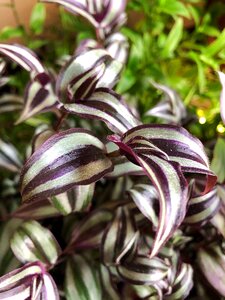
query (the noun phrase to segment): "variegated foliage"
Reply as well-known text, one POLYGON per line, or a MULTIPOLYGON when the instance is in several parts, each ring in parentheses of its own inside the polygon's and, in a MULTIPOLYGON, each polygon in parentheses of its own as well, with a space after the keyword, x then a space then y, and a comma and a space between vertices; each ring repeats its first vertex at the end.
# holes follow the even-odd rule
MULTIPOLYGON (((138 115, 114 89, 127 60, 128 46, 126 38, 118 31, 125 20, 125 0, 44 0, 48 2, 60 4, 71 12, 85 17, 96 29, 97 40, 84 40, 72 55, 67 55, 59 74, 53 77, 33 52, 23 46, 0 44, 0 55, 15 62, 31 74, 23 104, 19 98, 0 98, 0 112, 23 109, 18 123, 43 112, 51 111, 56 113, 57 123, 36 130, 24 162, 13 144, 0 140, 0 167, 12 173, 8 183, 14 182, 12 193, 3 187, 0 194, 4 201, 14 202, 0 205, 0 212, 5 222, 0 228, 0 258, 1 264, 0 299, 59 299, 59 293, 63 298, 80 300, 161 299, 178 300, 187 298, 195 282, 194 272, 201 273, 219 295, 224 296, 224 255, 222 251, 224 234, 224 188, 222 184, 216 186, 216 177, 210 169, 209 160, 201 142, 180 126, 187 116, 187 111, 177 93, 164 85, 152 83, 166 95, 147 115, 162 118, 168 125, 144 124, 138 115), (74 128, 73 114, 85 128, 74 128), (102 130, 99 121, 103 121, 107 127, 102 130), (19 191, 22 199, 22 204, 18 205, 19 191)), ((3 62, 0 66, 1 75, 5 66, 3 62)), ((0 85, 6 83, 3 76, 0 85)))

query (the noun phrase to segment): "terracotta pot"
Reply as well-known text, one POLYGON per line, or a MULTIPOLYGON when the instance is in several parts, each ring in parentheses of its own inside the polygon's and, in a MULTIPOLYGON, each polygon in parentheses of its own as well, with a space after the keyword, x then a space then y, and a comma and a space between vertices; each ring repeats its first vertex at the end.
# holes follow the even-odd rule
MULTIPOLYGON (((27 30, 29 26, 29 21, 31 13, 33 6, 39 1, 35 0, 14 0, 20 23, 25 26, 27 30)), ((11 3, 11 1, 9 0, 0 0, 0 12, 0 31, 3 27, 8 26, 16 26, 17 22, 12 8, 6 5, 11 3)), ((53 24, 57 22, 58 14, 58 9, 57 5, 50 4, 46 4, 47 11, 46 26, 52 25, 53 24)))

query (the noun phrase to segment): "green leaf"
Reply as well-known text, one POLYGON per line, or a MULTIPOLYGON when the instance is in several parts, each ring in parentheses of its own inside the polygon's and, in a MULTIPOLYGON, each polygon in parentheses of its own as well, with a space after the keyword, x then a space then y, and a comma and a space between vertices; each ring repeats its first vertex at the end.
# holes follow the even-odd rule
POLYGON ((210 57, 214 56, 220 51, 224 49, 225 45, 225 29, 224 29, 216 40, 207 47, 205 48, 204 53, 205 54, 210 57))
POLYGON ((18 27, 13 27, 7 26, 3 28, 0 33, 0 40, 7 40, 11 38, 22 37, 24 34, 24 28, 20 26, 18 27))
POLYGON ((161 0, 159 6, 160 10, 165 13, 173 16, 174 18, 176 14, 177 15, 183 16, 189 18, 190 16, 189 12, 186 6, 181 1, 173 0, 161 0))
POLYGON ((46 14, 45 5, 41 3, 37 3, 34 7, 32 11, 31 17, 30 20, 30 27, 32 31, 36 34, 41 34, 43 31, 44 23, 46 16, 46 14))
POLYGON ((206 80, 204 66, 201 61, 198 54, 194 52, 191 52, 187 55, 196 63, 198 71, 198 84, 200 92, 201 93, 203 93, 205 89, 206 85, 206 80))
POLYGON ((218 180, 221 184, 225 179, 225 143, 224 139, 220 138, 218 138, 216 145, 214 149, 213 158, 211 165, 211 169, 215 172, 218 177, 218 180))
POLYGON ((178 46, 180 41, 181 41, 183 33, 183 20, 182 18, 178 18, 175 23, 170 32, 166 41, 162 52, 162 56, 165 57, 169 57, 173 56, 174 52, 178 46))

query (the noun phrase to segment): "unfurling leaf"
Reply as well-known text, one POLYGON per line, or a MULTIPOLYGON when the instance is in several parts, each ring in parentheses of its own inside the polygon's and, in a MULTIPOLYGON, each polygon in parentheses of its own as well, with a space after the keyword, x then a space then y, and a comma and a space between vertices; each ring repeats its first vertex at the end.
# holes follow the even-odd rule
POLYGON ((127 130, 132 128, 140 124, 140 122, 132 113, 127 105, 122 101, 120 96, 111 90, 104 88, 98 88, 87 100, 83 100, 73 104, 68 104, 62 105, 62 109, 70 113, 75 114, 81 117, 96 119, 100 120, 106 123, 110 130, 116 133, 121 134, 125 133, 127 130))
POLYGON ((137 184, 132 187, 133 188, 128 190, 128 193, 131 198, 135 203, 144 216, 150 220, 155 228, 157 228, 158 224, 158 218, 156 214, 157 203, 158 201, 159 196, 156 190, 153 186, 145 184, 137 184))
POLYGON ((87 130, 81 129, 71 129, 54 135, 49 139, 35 152, 32 155, 25 164, 21 173, 21 192, 23 201, 40 200, 51 196, 60 194, 70 189, 76 185, 87 185, 97 181, 112 170, 112 164, 105 154, 106 150, 104 144, 87 130))
POLYGON ((17 121, 16 124, 18 124, 35 115, 43 112, 50 111, 58 102, 58 100, 54 92, 53 88, 52 83, 49 76, 45 73, 39 73, 39 74, 35 76, 27 86, 25 93, 24 106, 23 110, 20 117, 17 121))
POLYGON ((137 237, 137 231, 135 223, 130 211, 125 207, 120 207, 116 210, 114 218, 106 229, 102 239, 101 249, 102 253, 102 260, 106 266, 119 263, 121 259, 128 255, 129 259, 135 253, 136 249, 136 245, 135 245, 137 237))
POLYGON ((102 300, 102 293, 100 285, 99 274, 97 271, 95 266, 92 266, 91 262, 84 257, 80 255, 74 255, 68 260, 66 268, 65 285, 65 292, 67 300, 75 300, 73 299, 82 300, 102 300))
POLYGON ((112 57, 117 60, 123 64, 125 64, 127 60, 129 45, 126 37, 120 33, 115 33, 111 35, 110 35, 105 42, 107 50, 112 57))
POLYGON ((18 64, 30 73, 31 80, 27 86, 25 94, 24 108, 20 117, 17 124, 39 113, 51 110, 59 102, 55 94, 50 76, 47 71, 40 62, 35 53, 29 49, 23 46, 18 45, 14 45, 0 44, 0 54, 4 55, 18 64))
POLYGON ((119 62, 113 59, 106 50, 102 49, 92 49, 94 50, 87 51, 77 56, 72 57, 70 60, 61 71, 58 78, 56 85, 57 93, 60 99, 61 99, 65 102, 75 102, 79 100, 86 99, 93 93, 96 87, 103 87, 112 88, 117 81, 119 75, 122 70, 123 65, 119 62))
POLYGON ((20 226, 16 231, 13 236, 11 242, 11 248, 18 259, 23 263, 30 262, 40 261, 47 265, 54 265, 56 262, 61 252, 61 250, 57 242, 51 232, 47 229, 41 226, 38 222, 34 221, 27 221, 20 226))
POLYGON ((46 271, 44 265, 40 262, 35 262, 27 264, 21 268, 15 270, 7 274, 0 278, 0 299, 4 300, 25 300, 30 299, 55 300, 59 300, 59 295, 54 281, 50 275, 46 271))

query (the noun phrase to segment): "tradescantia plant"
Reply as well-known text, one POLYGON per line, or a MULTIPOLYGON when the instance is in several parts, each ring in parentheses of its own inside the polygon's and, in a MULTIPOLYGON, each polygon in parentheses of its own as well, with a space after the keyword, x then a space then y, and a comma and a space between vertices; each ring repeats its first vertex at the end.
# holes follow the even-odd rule
MULTIPOLYGON (((0 255, 1 264, 0 299, 94 299, 184 299, 188 297, 208 299, 210 293, 224 297, 225 273, 223 247, 224 235, 224 187, 210 168, 209 161, 202 143, 184 128, 188 113, 177 93, 166 86, 153 82, 148 82, 165 93, 165 97, 145 114, 160 117, 165 124, 144 124, 135 107, 131 106, 115 89, 127 61, 129 45, 127 40, 119 31, 126 18, 124 0, 90 0, 46 0, 61 5, 72 13, 81 15, 93 25, 96 33, 96 41, 91 39, 84 40, 66 62, 59 72, 50 70, 42 64, 34 52, 23 46, 12 44, 0 44, 0 55, 7 63, 9 59, 30 73, 30 79, 24 94, 24 101, 19 105, 22 109, 17 124, 37 115, 48 112, 53 113, 57 121, 48 126, 37 128, 24 160, 12 144, 0 139, 0 166, 12 174, 3 186, 2 197, 13 199, 15 203, 23 201, 18 207, 6 207, 2 204, 1 214, 3 221, 0 236, 2 247, 0 255)), ((5 85, 7 81, 2 75, 1 85, 5 85)), ((12 96, 12 106, 16 100, 12 96)))

